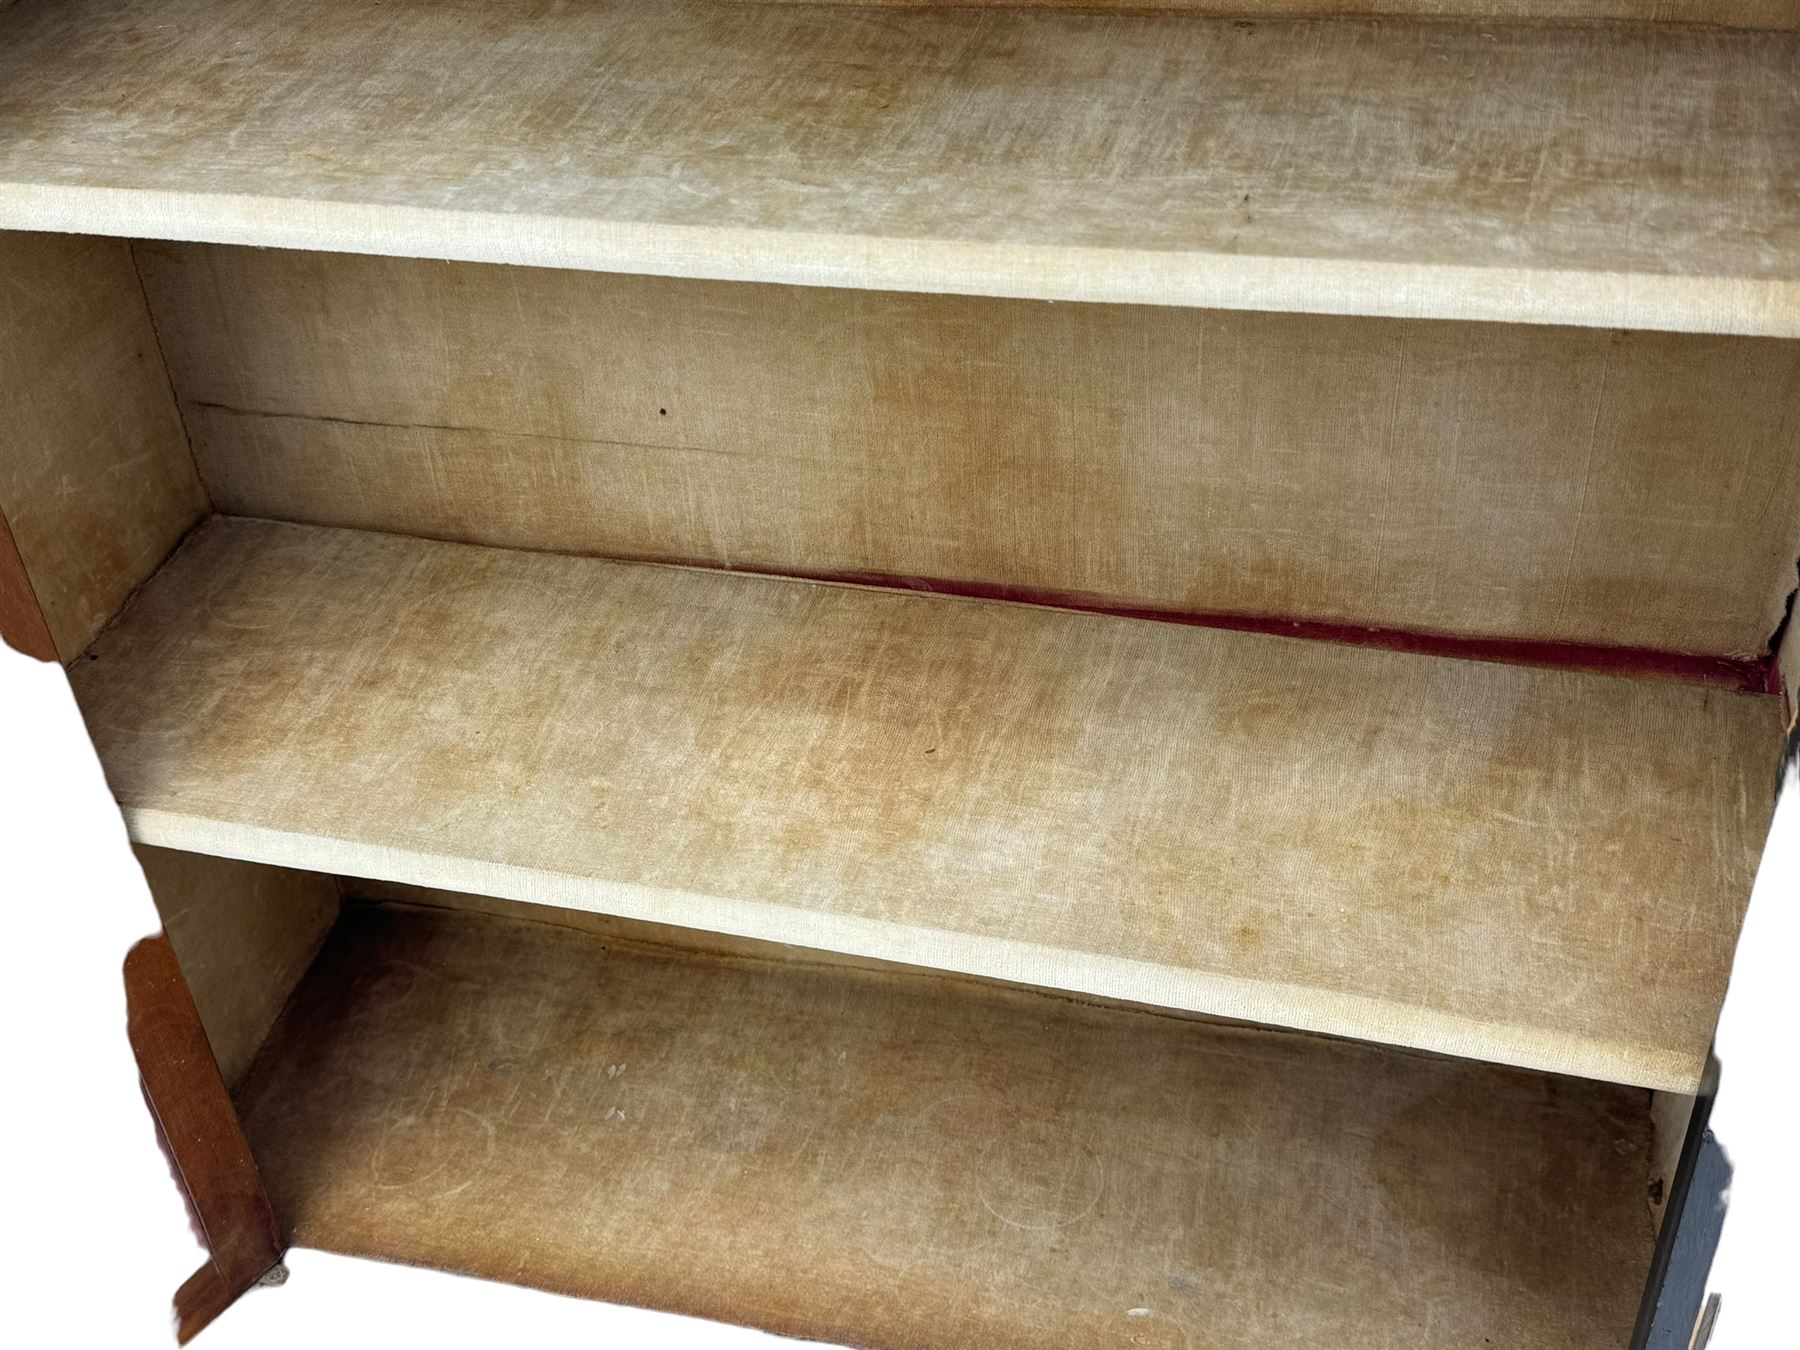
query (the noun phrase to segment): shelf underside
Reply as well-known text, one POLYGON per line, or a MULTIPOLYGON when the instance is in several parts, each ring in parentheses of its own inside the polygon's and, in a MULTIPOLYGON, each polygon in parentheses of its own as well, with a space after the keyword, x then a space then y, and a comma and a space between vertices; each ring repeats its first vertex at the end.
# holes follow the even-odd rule
POLYGON ((1445 659, 1013 605, 442 543, 352 531, 216 517, 189 540, 70 674, 133 837, 149 844, 601 912, 1042 986, 1684 1091, 1698 1079, 1772 804, 1781 701, 1697 687, 1445 659))
POLYGON ((555 8, 480 0, 395 5, 366 0, 24 0, 0 18, 0 226, 905 290, 1800 336, 1800 34, 1665 26, 1205 19, 1186 15, 589 1, 555 8))
POLYGON ((351 905, 239 1093, 241 1112, 273 1201, 296 1244, 437 1267, 885 1350, 1141 1346, 1357 1350, 1400 1343, 1608 1350, 1626 1341, 1649 1259, 1647 1101, 1634 1090, 1292 1035, 1201 1024, 917 977, 718 959, 610 943, 546 924, 351 905))

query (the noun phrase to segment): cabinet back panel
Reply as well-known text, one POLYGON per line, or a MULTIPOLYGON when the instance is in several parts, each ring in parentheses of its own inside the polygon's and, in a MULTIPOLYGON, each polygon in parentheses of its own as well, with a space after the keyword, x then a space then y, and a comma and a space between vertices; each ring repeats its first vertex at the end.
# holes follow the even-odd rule
POLYGON ((141 244, 138 252, 203 476, 220 511, 528 548, 784 571, 977 583, 1159 610, 1280 616, 1476 636, 1591 642, 1713 654, 1762 655, 1781 617, 1800 550, 1800 342, 1597 330, 1036 302, 784 287, 193 245, 141 244))

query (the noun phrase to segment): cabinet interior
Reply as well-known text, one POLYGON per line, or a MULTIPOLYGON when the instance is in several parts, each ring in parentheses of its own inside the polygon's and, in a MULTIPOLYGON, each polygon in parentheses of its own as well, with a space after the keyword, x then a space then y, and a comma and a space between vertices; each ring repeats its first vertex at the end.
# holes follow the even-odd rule
POLYGON ((278 1210, 295 1242, 872 1346, 1516 1344, 1622 1346, 1632 1327, 1690 1096, 1699 1089, 1794 718, 1800 542, 1800 39, 1787 6, 1569 3, 971 8, 885 6, 23 0, 0 15, 1 507, 278 1210))

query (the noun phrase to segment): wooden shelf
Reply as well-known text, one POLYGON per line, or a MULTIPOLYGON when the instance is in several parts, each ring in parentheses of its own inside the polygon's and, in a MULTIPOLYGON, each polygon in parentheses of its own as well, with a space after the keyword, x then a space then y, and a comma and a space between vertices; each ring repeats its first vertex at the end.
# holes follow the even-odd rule
POLYGON ((0 17, 0 226, 764 281, 1081 300, 1800 335, 1799 34, 1664 26, 1281 20, 1235 22, 1172 14, 1081 14, 982 9, 873 9, 599 0, 551 8, 478 0, 396 5, 367 0, 26 0, 0 17))
POLYGON ((1697 1082, 1772 803, 1781 700, 1713 689, 1447 659, 990 602, 551 555, 218 517, 197 532, 72 670, 76 691, 134 838, 153 845, 543 903, 1675 1090, 1697 1082))
POLYGON ((298 1245, 432 1266, 884 1350, 973 1345, 999 1350, 1136 1346, 1366 1350, 1402 1343, 1592 1350, 1626 1343, 1649 1260, 1647 1096, 1627 1089, 1280 1033, 1224 1027, 910 976, 692 957, 494 917, 351 905, 238 1095, 245 1123, 275 1207, 298 1245))

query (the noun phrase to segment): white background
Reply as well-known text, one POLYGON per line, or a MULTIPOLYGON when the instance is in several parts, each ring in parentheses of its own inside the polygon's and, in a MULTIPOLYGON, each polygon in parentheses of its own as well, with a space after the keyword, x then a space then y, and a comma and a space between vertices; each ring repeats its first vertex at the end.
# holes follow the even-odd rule
MULTIPOLYGON (((6 1019, 5 1192, 1 1205, 8 1345, 172 1346, 169 1298, 203 1258, 151 1131, 125 1037, 120 963, 131 942, 159 928, 154 910, 60 671, 0 647, 0 911, 6 922, 0 969, 6 1019)), ((1800 1023, 1800 788, 1789 778, 1748 918, 1717 1042, 1726 1084, 1713 1120, 1736 1168, 1731 1209, 1712 1284, 1725 1295, 1714 1350, 1753 1350, 1794 1343, 1792 1289, 1800 1256, 1792 1221, 1800 1212, 1800 1173, 1789 1145, 1797 1115, 1792 1039, 1800 1023)), ((281 1289, 254 1291, 198 1340, 208 1350, 330 1346, 645 1346, 710 1350, 774 1344, 756 1333, 457 1278, 300 1251, 289 1254, 290 1281, 281 1289)))

